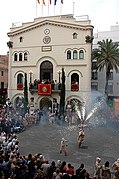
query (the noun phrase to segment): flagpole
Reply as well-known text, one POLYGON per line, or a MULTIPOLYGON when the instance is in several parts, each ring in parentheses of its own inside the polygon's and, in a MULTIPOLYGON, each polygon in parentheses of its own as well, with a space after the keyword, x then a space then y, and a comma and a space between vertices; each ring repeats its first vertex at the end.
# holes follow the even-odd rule
POLYGON ((73 18, 74 16, 75 6, 75 2, 73 2, 73 18))
POLYGON ((49 15, 49 9, 50 1, 48 0, 48 17, 49 15))
POLYGON ((43 17, 43 3, 41 6, 41 17, 43 17))
POLYGON ((62 14, 62 3, 60 1, 60 17, 62 14))
POLYGON ((36 1, 36 18, 37 16, 37 0, 36 1))

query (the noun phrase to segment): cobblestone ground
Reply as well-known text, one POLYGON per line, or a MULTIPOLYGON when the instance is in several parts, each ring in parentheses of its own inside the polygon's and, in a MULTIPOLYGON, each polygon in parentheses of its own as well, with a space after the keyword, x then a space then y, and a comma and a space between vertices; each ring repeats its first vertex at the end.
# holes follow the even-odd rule
POLYGON ((110 163, 110 166, 118 157, 119 159, 119 131, 115 130, 110 127, 94 127, 90 128, 86 127, 85 130, 85 139, 80 149, 78 148, 76 138, 77 138, 78 130, 77 126, 73 125, 72 126, 64 125, 54 124, 47 122, 45 122, 31 127, 27 129, 27 130, 23 132, 18 134, 18 136, 20 144, 20 153, 24 155, 26 155, 29 153, 35 154, 38 153, 42 153, 49 162, 54 161, 52 160, 56 161, 59 159, 62 161, 66 161, 71 163, 75 168, 75 169, 82 163, 84 163, 87 170, 90 174, 93 174, 93 170, 95 162, 95 158, 98 156, 102 158, 102 164, 104 164, 107 159, 110 163), (68 150, 68 156, 64 156, 64 155, 59 153, 59 151, 60 141, 62 137, 66 138, 68 141, 67 152, 68 150))

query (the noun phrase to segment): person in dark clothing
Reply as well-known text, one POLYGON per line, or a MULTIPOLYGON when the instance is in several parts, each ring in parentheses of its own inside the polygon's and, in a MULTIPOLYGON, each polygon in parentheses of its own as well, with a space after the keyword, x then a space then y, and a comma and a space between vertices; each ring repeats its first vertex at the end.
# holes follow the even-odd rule
POLYGON ((53 174, 56 170, 56 166, 54 161, 53 160, 48 170, 48 178, 51 179, 52 179, 53 175, 53 174))
POLYGON ((77 170, 76 168, 76 175, 81 179, 85 179, 84 173, 86 172, 85 167, 84 169, 84 165, 83 162, 77 170))

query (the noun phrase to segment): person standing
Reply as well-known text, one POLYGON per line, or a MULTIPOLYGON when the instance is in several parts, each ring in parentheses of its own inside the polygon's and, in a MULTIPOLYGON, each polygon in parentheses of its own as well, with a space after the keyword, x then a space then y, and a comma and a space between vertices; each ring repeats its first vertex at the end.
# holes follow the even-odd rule
POLYGON ((67 149, 66 151, 67 143, 68 141, 66 139, 62 138, 60 145, 60 153, 62 153, 63 152, 66 157, 67 155, 67 149))
POLYGON ((109 165, 109 162, 107 160, 104 165, 102 167, 102 179, 111 179, 111 173, 109 165))
POLYGON ((80 147, 82 143, 82 142, 84 139, 85 134, 83 129, 81 128, 78 134, 77 140, 78 144, 78 147, 80 147))
POLYGON ((100 163, 101 163, 101 158, 100 157, 96 157, 96 161, 94 171, 94 178, 99 179, 101 179, 101 171, 102 167, 100 163))

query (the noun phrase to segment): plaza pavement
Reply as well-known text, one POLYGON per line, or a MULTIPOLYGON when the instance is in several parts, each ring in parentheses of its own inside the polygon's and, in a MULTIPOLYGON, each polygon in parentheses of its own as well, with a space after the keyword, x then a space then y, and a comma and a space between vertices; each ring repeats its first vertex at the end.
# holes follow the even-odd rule
POLYGON ((85 130, 85 139, 80 149, 78 148, 77 144, 77 140, 76 140, 78 132, 78 127, 75 125, 68 126, 67 124, 60 125, 58 124, 54 124, 50 123, 47 121, 48 122, 41 123, 37 125, 30 127, 23 132, 18 134, 19 145, 20 147, 20 152, 22 155, 26 155, 30 153, 34 154, 41 153, 45 156, 45 158, 49 160, 50 164, 52 160, 56 161, 59 160, 64 161, 64 159, 67 163, 71 163, 75 168, 76 169, 82 163, 84 163, 86 168, 88 172, 92 175, 93 173, 95 163, 95 159, 98 155, 102 159, 101 164, 103 164, 108 160, 110 163, 110 167, 114 161, 118 158, 119 158, 119 131, 115 130, 110 127, 86 127, 85 130), (63 137, 68 140, 68 147, 67 145, 68 156, 64 156, 64 155, 59 153, 60 142, 62 137, 63 137))

